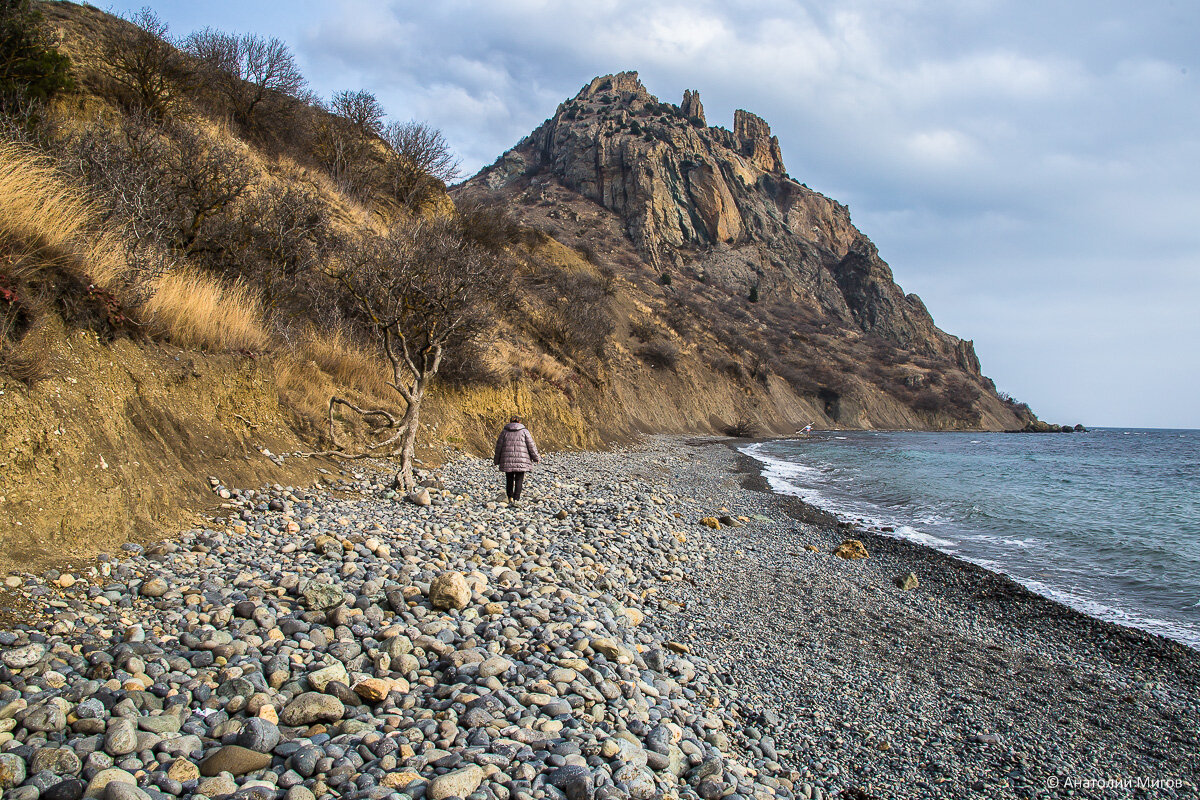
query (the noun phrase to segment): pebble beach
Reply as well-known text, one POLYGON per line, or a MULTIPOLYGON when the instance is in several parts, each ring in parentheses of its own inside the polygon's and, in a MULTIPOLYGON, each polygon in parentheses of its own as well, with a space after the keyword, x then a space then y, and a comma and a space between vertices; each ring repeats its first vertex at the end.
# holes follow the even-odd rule
POLYGON ((0 632, 0 796, 6 800, 160 800, 237 797, 258 800, 578 800, 973 797, 1200 797, 1200 653, 1173 641, 1087 617, 963 560, 846 523, 767 489, 754 464, 722 441, 650 437, 624 450, 548 454, 529 476, 521 504, 504 503, 502 477, 488 461, 461 455, 427 476, 418 504, 394 490, 385 464, 354 463, 316 487, 235 488, 210 480, 226 511, 209 525, 147 547, 132 544, 76 571, 7 576, 1 604, 15 623, 0 632))

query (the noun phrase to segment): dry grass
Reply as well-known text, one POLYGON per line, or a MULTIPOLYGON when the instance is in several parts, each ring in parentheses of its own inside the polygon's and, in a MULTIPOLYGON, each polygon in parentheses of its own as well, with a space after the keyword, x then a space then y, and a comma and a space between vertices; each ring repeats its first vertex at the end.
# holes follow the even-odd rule
POLYGON ((152 334, 162 337, 181 347, 202 349, 210 351, 261 351, 269 344, 269 336, 264 327, 261 303, 253 291, 241 283, 225 284, 215 278, 183 269, 158 277, 151 283, 152 295, 138 308, 152 334))
POLYGON ((391 377, 391 369, 384 359, 354 343, 340 331, 335 331, 331 334, 324 334, 312 331, 302 344, 302 352, 305 358, 313 362, 338 384, 372 397, 395 401, 396 393, 388 383, 391 377))
POLYGON ((521 351, 515 354, 513 358, 513 366, 522 374, 537 379, 541 379, 556 386, 566 384, 569 380, 572 374, 571 370, 546 353, 521 351))
POLYGON ((5 269, 13 282, 33 279, 39 271, 60 269, 105 289, 114 286, 127 273, 122 250, 112 237, 94 233, 95 214, 91 206, 71 187, 62 180, 45 160, 12 143, 0 143, 0 251, 5 257, 5 269))

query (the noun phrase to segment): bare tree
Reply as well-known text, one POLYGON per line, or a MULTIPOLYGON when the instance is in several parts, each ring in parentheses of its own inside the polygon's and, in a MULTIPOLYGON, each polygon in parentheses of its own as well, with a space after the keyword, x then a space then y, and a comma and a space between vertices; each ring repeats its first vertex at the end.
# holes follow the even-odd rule
POLYGON ((126 104, 147 114, 157 120, 163 119, 188 76, 187 66, 169 35, 168 25, 157 17, 148 7, 128 16, 129 25, 121 27, 117 34, 106 39, 101 58, 104 73, 118 90, 126 104))
POLYGON ((508 272, 498 266, 496 255, 463 236, 459 220, 440 219, 397 226, 386 236, 367 235, 351 251, 334 275, 354 302, 362 321, 378 336, 392 371, 390 384, 405 402, 405 411, 400 420, 381 410, 361 409, 338 396, 330 399, 330 436, 334 441, 333 410, 339 404, 364 415, 384 419, 392 431, 388 438, 369 447, 374 450, 398 446, 401 465, 398 479, 406 489, 414 486, 412 466, 422 403, 447 351, 477 337, 492 323, 491 308, 508 290, 508 272))
POLYGON ((371 181, 377 173, 377 159, 372 158, 371 143, 381 135, 385 111, 373 93, 363 90, 353 91, 346 90, 335 93, 327 107, 323 106, 330 116, 317 121, 314 139, 315 150, 339 188, 348 194, 353 194, 371 181))
POLYGON ((266 38, 253 34, 231 34, 208 27, 189 35, 184 42, 184 49, 214 73, 217 89, 224 97, 235 117, 244 124, 252 124, 259 108, 272 97, 306 98, 307 83, 287 45, 278 38, 266 38))
POLYGON ((410 121, 405 123, 391 123, 383 130, 383 138, 393 153, 387 166, 388 189, 394 198, 408 207, 418 207, 445 184, 459 175, 459 163, 452 153, 444 136, 439 130, 421 122, 410 121))
POLYGON ((383 121, 385 114, 383 107, 374 94, 365 90, 352 91, 345 90, 334 93, 330 107, 331 112, 347 121, 356 133, 364 140, 379 136, 383 130, 383 121))

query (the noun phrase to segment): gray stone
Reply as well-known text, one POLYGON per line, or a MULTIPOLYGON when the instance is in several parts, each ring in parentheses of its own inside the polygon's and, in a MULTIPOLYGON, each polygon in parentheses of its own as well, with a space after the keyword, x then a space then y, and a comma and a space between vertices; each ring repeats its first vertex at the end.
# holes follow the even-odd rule
POLYGON ((169 586, 165 580, 161 578, 155 577, 143 583, 140 588, 140 594, 145 597, 152 598, 159 598, 166 594, 169 590, 169 586))
POLYGON ((95 774, 88 783, 84 793, 84 798, 99 798, 103 796, 108 785, 113 782, 120 782, 136 787, 136 777, 121 768, 111 767, 95 774))
POLYGON ((568 800, 593 800, 595 793, 594 781, 591 771, 586 767, 574 764, 569 764, 558 768, 549 774, 547 779, 550 784, 564 792, 568 800))
POLYGON ((280 723, 289 726, 309 725, 319 721, 332 722, 342 719, 345 713, 345 705, 335 697, 317 692, 306 692, 301 694, 289 703, 280 715, 280 723))
POLYGON ((253 717, 248 719, 237 737, 236 744, 242 747, 262 753, 270 753, 280 741, 280 733, 278 728, 274 723, 259 717, 253 717))
POLYGON ((25 760, 15 753, 0 753, 0 790, 5 790, 20 785, 26 780, 27 772, 27 766, 25 760))
POLYGON ((27 730, 35 732, 60 732, 66 728, 66 716, 62 709, 54 702, 47 702, 35 706, 29 709, 21 722, 27 730))
POLYGON ((339 587, 329 584, 310 581, 301 592, 304 602, 310 609, 322 611, 330 610, 344 603, 345 599, 343 591, 339 587))
POLYGON ((43 747, 34 753, 29 760, 29 767, 31 772, 36 773, 43 771, 49 771, 61 777, 78 775, 82 768, 82 763, 77 754, 70 747, 43 747))
POLYGON ((116 718, 109 722, 103 745, 104 752, 115 757, 136 752, 138 744, 136 726, 134 720, 126 718, 116 718))
POLYGON ((444 800, 450 797, 466 798, 478 788, 484 776, 484 770, 477 765, 472 764, 436 777, 429 784, 426 791, 426 799, 431 800, 444 800))
POLYGON ((103 800, 151 800, 150 795, 136 786, 118 781, 113 781, 106 786, 103 795, 103 800))
POLYGON ((37 663, 47 652, 45 645, 38 643, 32 643, 24 646, 4 650, 0 655, 0 660, 3 664, 11 669, 24 669, 37 663))

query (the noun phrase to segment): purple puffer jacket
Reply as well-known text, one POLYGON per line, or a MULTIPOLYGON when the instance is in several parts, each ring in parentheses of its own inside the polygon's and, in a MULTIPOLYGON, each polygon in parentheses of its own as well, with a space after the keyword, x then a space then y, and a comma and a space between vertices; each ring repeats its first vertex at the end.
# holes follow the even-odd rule
POLYGON ((494 462, 502 472, 522 472, 529 471, 533 464, 540 461, 538 450, 529 431, 520 423, 513 422, 506 425, 496 442, 494 462))

